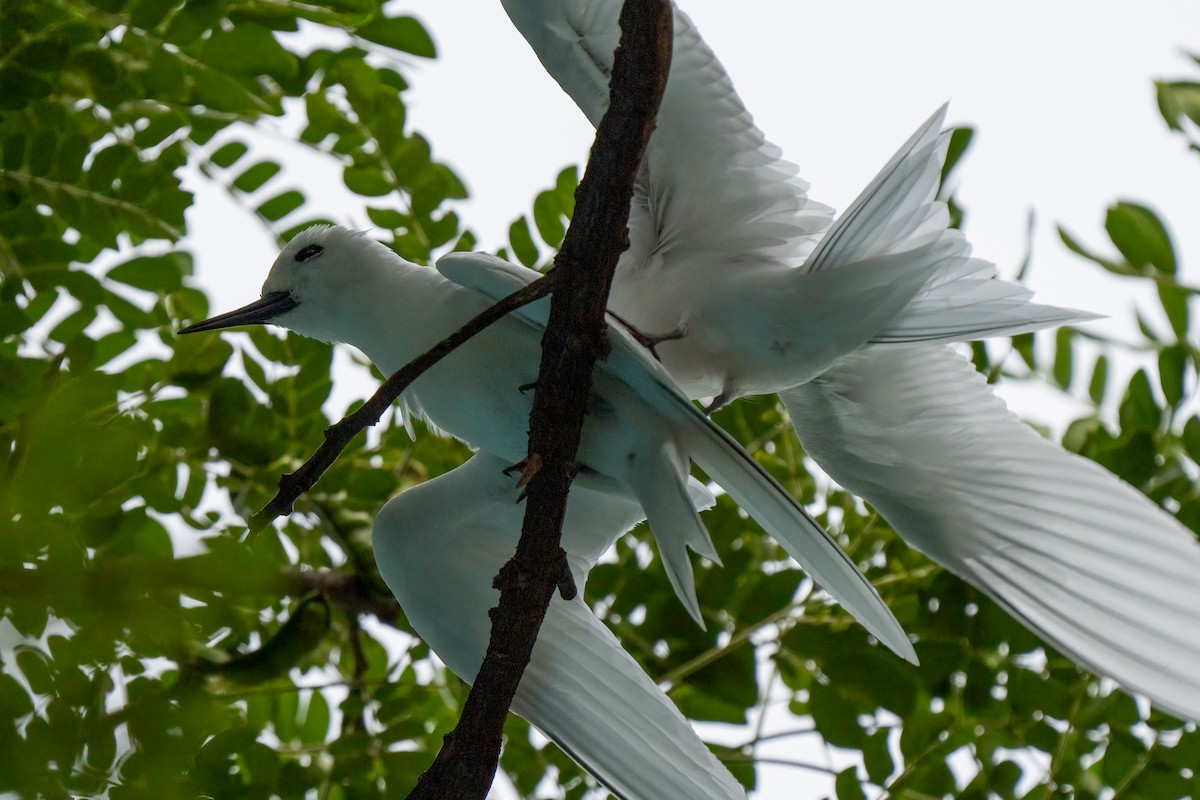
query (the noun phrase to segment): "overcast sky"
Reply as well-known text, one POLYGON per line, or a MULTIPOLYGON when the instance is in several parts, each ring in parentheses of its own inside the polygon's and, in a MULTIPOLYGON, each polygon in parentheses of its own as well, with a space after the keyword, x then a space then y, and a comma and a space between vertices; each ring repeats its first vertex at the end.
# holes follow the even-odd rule
MULTIPOLYGON (((996 262, 1010 276, 1023 256, 1028 210, 1039 214, 1031 284, 1046 302, 1085 308, 1116 317, 1089 326, 1101 332, 1131 332, 1131 303, 1156 308, 1144 295, 1130 296, 1127 283, 1102 279, 1059 244, 1053 227, 1060 222, 1101 250, 1104 208, 1119 197, 1156 207, 1170 226, 1190 280, 1200 283, 1200 161, 1178 136, 1170 135, 1156 112, 1154 78, 1200 78, 1200 71, 1182 52, 1200 52, 1200 1, 1146 0, 1141 3, 1028 0, 988 3, 954 0, 809 2, 805 0, 679 0, 727 69, 760 127, 801 169, 817 199, 843 209, 923 120, 943 102, 950 99, 950 122, 977 128, 975 144, 957 176, 960 200, 968 210, 966 230, 979 255, 996 262)), ((473 193, 460 212, 488 250, 502 245, 508 225, 565 165, 582 162, 593 136, 589 125, 547 75, 504 14, 498 0, 394 0, 388 11, 412 14, 424 21, 438 43, 440 60, 407 64, 409 125, 429 137, 436 158, 453 166, 473 193)), ((213 311, 229 309, 254 297, 275 253, 273 242, 212 189, 197 186, 198 204, 190 216, 200 282, 214 297, 213 311)), ((323 192, 321 212, 364 228, 366 216, 339 187, 339 170, 307 165, 284 172, 286 178, 305 187, 310 199, 323 192)), ((762 797, 794 797, 795 780, 805 779, 804 797, 830 784, 794 770, 771 770, 767 778, 776 790, 762 797)), ((1018 400, 1021 412, 1037 412, 1036 403, 1018 400)))

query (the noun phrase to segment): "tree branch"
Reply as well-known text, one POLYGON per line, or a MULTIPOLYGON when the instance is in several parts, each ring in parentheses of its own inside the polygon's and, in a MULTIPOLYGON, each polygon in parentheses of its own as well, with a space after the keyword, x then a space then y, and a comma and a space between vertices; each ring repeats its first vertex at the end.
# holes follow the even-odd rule
POLYGON ((252 516, 248 526, 250 536, 255 535, 277 518, 291 513, 296 499, 313 487, 355 436, 367 427, 374 425, 405 389, 422 374, 463 343, 512 311, 551 293, 560 281, 557 271, 552 271, 496 303, 470 320, 449 336, 390 376, 363 406, 325 430, 325 440, 313 455, 298 469, 281 477, 277 494, 264 508, 252 516))
POLYGON ((438 757, 409 797, 413 800, 483 800, 492 784, 499 756, 503 724, 562 569, 561 528, 596 359, 607 354, 604 311, 617 260, 628 245, 628 215, 637 169, 653 127, 670 63, 673 14, 668 0, 626 0, 620 18, 622 37, 616 53, 610 91, 610 106, 600 123, 585 175, 576 193, 576 212, 555 265, 563 278, 552 298, 530 426, 529 461, 539 466, 527 488, 527 508, 522 534, 515 556, 501 571, 493 584, 501 591, 499 606, 491 612, 493 628, 488 650, 456 729, 449 734, 438 757))

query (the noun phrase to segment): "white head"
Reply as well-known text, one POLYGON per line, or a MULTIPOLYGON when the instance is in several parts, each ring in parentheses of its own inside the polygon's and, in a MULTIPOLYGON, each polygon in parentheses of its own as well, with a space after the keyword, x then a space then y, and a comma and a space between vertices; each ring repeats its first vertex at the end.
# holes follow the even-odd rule
POLYGON ((362 291, 378 293, 380 273, 404 262, 386 247, 360 232, 336 226, 316 225, 297 234, 284 248, 275 261, 263 285, 261 299, 243 307, 181 329, 180 334, 222 329, 241 325, 273 323, 310 337, 328 341, 347 341, 351 329, 346 323, 355 321, 354 298, 362 291))

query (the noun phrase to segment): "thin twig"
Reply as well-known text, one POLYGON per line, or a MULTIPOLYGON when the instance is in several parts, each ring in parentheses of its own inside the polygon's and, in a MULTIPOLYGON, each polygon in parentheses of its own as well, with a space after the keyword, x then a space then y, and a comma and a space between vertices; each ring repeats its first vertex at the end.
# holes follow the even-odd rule
POLYGON ((263 509, 253 515, 249 523, 249 534, 253 536, 279 517, 291 514, 296 499, 313 487, 355 436, 366 428, 377 423, 384 413, 406 388, 427 370, 459 346, 512 311, 551 293, 559 282, 557 271, 551 271, 477 315, 452 334, 390 376, 363 406, 324 431, 325 440, 313 455, 298 469, 281 477, 277 494, 263 509))

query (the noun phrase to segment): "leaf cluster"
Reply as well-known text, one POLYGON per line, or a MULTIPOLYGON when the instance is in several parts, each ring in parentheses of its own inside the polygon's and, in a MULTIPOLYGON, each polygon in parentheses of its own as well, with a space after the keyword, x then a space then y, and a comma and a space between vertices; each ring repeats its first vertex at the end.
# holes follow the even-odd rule
MULTIPOLYGON (((353 445, 276 533, 245 545, 240 522, 271 498, 277 478, 309 454, 330 422, 332 350, 324 344, 259 329, 244 336, 175 338, 173 329, 209 315, 208 298, 194 286, 192 258, 172 246, 188 230, 186 174, 219 186, 278 238, 313 219, 311 196, 258 136, 286 113, 299 121, 298 145, 335 167, 398 252, 416 262, 475 241, 449 206, 466 189, 407 122, 405 62, 434 55, 432 40, 416 20, 386 15, 379 0, 94 0, 2 0, 0 7, 0 657, 0 791, 24 797, 384 797, 409 789, 455 720, 464 689, 416 638, 377 575, 368 542, 373 513, 397 490, 461 464, 466 449, 420 430, 412 442, 394 422, 353 445), (336 32, 343 46, 303 49, 297 30, 336 32)), ((1200 733, 1133 701, 1051 650, 983 596, 905 546, 876 514, 813 470, 774 402, 753 399, 723 410, 717 418, 836 535, 918 639, 919 669, 888 655, 824 595, 725 497, 706 518, 725 567, 697 564, 698 593, 709 628, 692 626, 670 590, 646 530, 634 530, 592 574, 585 596, 686 713, 696 720, 749 725, 743 743, 718 750, 748 787, 771 739, 756 728, 764 714, 806 717, 800 733, 854 764, 831 778, 838 797, 1169 797, 1199 795, 1200 733)), ((1147 205, 1124 200, 1109 209, 1106 245, 1091 247, 1063 231, 1066 246, 1105 271, 1155 286, 1166 326, 1143 317, 1137 342, 1106 341, 1067 329, 1040 348, 1028 337, 974 352, 980 368, 997 380, 1046 380, 1090 405, 1064 436, 1064 445, 1102 463, 1199 531, 1200 421, 1193 415, 1198 363, 1186 285, 1166 226, 1147 205), (1117 386, 1118 363, 1131 350, 1143 367, 1117 386)), ((595 795, 594 785, 571 760, 510 717, 501 767, 521 797, 543 796, 549 779, 563 798, 595 795)), ((565 169, 510 228, 505 254, 533 267, 561 244, 577 178, 565 169)), ((1192 143, 1197 122, 1194 81, 1160 82, 1163 117, 1192 143)), ((969 130, 951 139, 956 159, 970 144, 969 130)))

